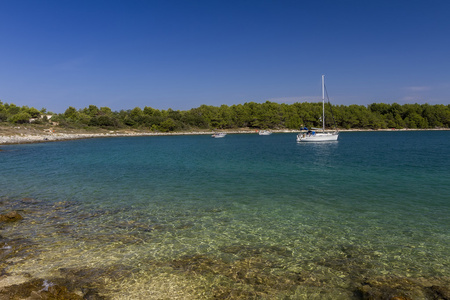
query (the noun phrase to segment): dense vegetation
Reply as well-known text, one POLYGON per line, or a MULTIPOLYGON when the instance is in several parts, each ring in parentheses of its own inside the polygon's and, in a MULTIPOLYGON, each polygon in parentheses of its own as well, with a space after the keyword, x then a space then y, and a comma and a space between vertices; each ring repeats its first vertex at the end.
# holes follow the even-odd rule
MULTIPOLYGON (((284 129, 297 129, 302 126, 311 127, 321 127, 322 103, 306 103, 282 104, 271 102, 259 103, 251 102, 232 106, 222 105, 218 107, 205 105, 185 111, 173 110, 160 110, 145 106, 143 110, 139 107, 129 110, 113 111, 107 107, 98 107, 94 105, 81 109, 70 107, 62 114, 47 113, 45 109, 39 110, 25 106, 21 107, 0 101, 0 122, 7 122, 16 124, 27 123, 31 121, 38 123, 57 122, 60 126, 72 128, 83 128, 98 127, 111 129, 134 128, 165 132, 172 131, 184 131, 202 129, 234 129, 241 128, 284 129)), ((330 128, 334 127, 333 118, 338 128, 347 129, 354 129, 417 128, 450 128, 450 105, 408 104, 400 105, 396 103, 390 104, 374 103, 367 106, 358 105, 342 106, 326 106, 326 113, 329 117, 331 112, 335 118, 327 117, 326 126, 330 128)))

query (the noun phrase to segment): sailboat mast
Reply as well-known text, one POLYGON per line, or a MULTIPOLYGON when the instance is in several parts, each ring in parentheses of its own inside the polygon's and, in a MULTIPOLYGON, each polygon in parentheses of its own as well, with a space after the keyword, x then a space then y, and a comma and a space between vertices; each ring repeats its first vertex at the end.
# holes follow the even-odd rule
POLYGON ((323 122, 323 133, 325 130, 325 114, 324 97, 325 96, 324 93, 325 89, 324 82, 324 75, 322 75, 322 94, 323 110, 323 114, 322 118, 323 122))

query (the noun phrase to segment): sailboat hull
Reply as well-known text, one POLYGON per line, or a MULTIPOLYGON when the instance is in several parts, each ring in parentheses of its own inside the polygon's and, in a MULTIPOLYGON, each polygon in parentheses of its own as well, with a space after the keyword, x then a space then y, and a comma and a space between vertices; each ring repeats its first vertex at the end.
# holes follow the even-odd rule
POLYGON ((337 141, 339 135, 335 133, 317 133, 313 135, 308 135, 305 133, 299 133, 297 136, 297 142, 320 142, 337 141))

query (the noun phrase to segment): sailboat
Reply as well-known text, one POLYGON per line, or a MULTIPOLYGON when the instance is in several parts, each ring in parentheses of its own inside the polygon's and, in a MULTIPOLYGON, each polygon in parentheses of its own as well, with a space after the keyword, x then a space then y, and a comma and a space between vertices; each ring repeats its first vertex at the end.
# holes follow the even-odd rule
POLYGON ((308 130, 307 128, 303 128, 303 130, 307 130, 307 132, 302 132, 298 133, 297 138, 297 142, 318 142, 337 141, 339 134, 336 126, 334 132, 325 132, 325 88, 324 75, 322 75, 322 98, 323 108, 322 121, 323 123, 322 132, 316 132, 313 130, 308 130))
POLYGON ((224 138, 227 134, 223 132, 218 132, 220 133, 215 133, 210 137, 215 138, 224 138))
POLYGON ((260 135, 270 135, 273 133, 271 131, 267 130, 261 130, 257 133, 260 135))

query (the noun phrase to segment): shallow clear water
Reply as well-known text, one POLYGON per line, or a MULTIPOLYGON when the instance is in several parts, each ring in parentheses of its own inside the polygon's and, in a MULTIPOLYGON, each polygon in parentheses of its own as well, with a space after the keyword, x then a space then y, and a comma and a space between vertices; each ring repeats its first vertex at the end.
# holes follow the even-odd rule
POLYGON ((104 292, 116 298, 207 299, 227 295, 232 298, 266 297, 270 299, 288 297, 296 299, 351 298, 357 286, 369 278, 418 278, 448 282, 450 275, 450 185, 450 131, 412 132, 365 132, 341 133, 339 142, 296 144, 295 134, 251 135, 228 135, 223 139, 213 139, 208 136, 172 136, 94 139, 38 144, 2 146, 0 154, 0 193, 5 207, 24 209, 24 223, 2 228, 2 236, 10 237, 18 234, 33 241, 36 252, 33 259, 25 259, 11 266, 11 272, 26 272, 38 277, 56 276, 62 268, 99 268, 121 270, 120 276, 105 272, 104 292))

